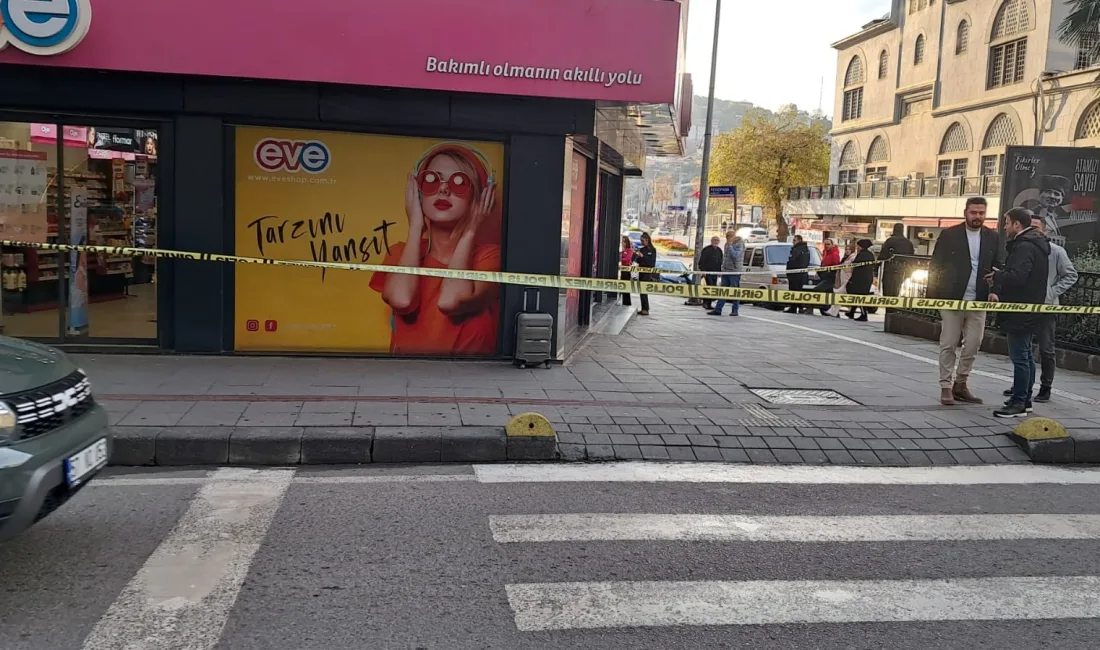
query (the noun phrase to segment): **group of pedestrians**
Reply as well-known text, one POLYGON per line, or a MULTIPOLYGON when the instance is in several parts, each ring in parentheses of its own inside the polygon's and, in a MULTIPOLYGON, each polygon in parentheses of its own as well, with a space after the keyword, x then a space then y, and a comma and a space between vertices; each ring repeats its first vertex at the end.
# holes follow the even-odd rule
MULTIPOLYGON (((648 233, 642 233, 640 237, 640 247, 635 249, 630 238, 624 235, 621 239, 621 256, 620 263, 621 267, 638 266, 644 268, 655 268, 657 261, 657 252, 648 233)), ((641 308, 638 312, 639 315, 648 316, 650 307, 647 293, 639 293, 641 308)), ((660 277, 658 273, 639 272, 639 280, 644 282, 659 281, 660 277)), ((625 268, 620 271, 620 280, 631 281, 631 271, 625 268)), ((622 298, 622 304, 627 307, 632 305, 630 293, 623 293, 622 298)))
MULTIPOLYGON (((712 237, 710 245, 704 248, 700 256, 700 270, 706 273, 703 280, 710 286, 718 285, 729 288, 741 287, 741 274, 744 270, 745 242, 735 231, 730 230, 725 233, 726 241, 722 246, 719 237, 712 237)), ((723 298, 711 307, 712 300, 704 300, 704 307, 709 315, 721 316, 727 301, 731 304, 731 316, 739 316, 740 300, 727 300, 723 298)))
MULTIPOLYGON (((997 232, 985 226, 987 204, 984 198, 974 197, 966 202, 963 223, 944 230, 938 241, 930 263, 927 297, 939 299, 1036 304, 1058 304, 1059 297, 1077 281, 1077 274, 1064 248, 1053 243, 1044 235, 1044 222, 1024 207, 1007 211, 1005 230, 1007 245, 1002 247, 997 232)), ((1055 315, 1026 312, 1000 312, 997 321, 1006 338, 1014 372, 1013 387, 1004 393, 1009 399, 993 414, 998 417, 1021 417, 1033 411, 1033 401, 1050 401, 1055 370, 1055 315), (1041 362, 1040 389, 1033 399, 1036 371, 1033 348, 1038 340, 1041 362)), ((987 311, 942 311, 939 350, 941 404, 950 406, 958 402, 980 404, 984 401, 973 394, 967 383, 984 336, 987 311)))

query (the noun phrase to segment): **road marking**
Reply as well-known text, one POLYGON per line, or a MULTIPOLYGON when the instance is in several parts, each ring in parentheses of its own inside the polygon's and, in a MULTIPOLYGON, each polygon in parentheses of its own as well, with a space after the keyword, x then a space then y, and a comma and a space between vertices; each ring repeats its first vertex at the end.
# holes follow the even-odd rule
POLYGON ((505 586, 519 631, 698 625, 744 625, 935 621, 1067 619, 1100 617, 1100 576, 1050 578, 1025 577, 942 580, 631 582, 514 584, 505 586))
POLYGON ((415 483, 446 482, 476 482, 476 476, 472 474, 451 475, 445 474, 417 474, 415 475, 386 475, 332 476, 298 476, 293 482, 304 484, 362 484, 385 483, 415 483))
POLYGON ((652 541, 835 542, 949 541, 1040 539, 1100 539, 1100 515, 1067 515, 1025 514, 1021 515, 869 516, 763 516, 664 514, 591 514, 493 515, 488 518, 494 541, 501 543, 522 543, 593 541, 652 541))
POLYGON ((105 477, 96 479, 89 483, 87 487, 133 487, 201 485, 212 481, 212 477, 165 477, 161 478, 153 477, 132 478, 126 477, 105 477))
POLYGON ((1100 469, 1077 469, 1042 466, 1013 465, 999 466, 956 466, 911 468, 826 466, 822 467, 729 465, 705 463, 648 464, 643 462, 553 465, 509 464, 475 465, 474 470, 480 483, 636 482, 686 482, 709 483, 917 485, 1042 484, 1100 484, 1100 469))
MULTIPOLYGON (((237 471, 233 468, 227 468, 206 477, 158 477, 154 476, 132 477, 105 477, 96 479, 87 486, 105 488, 203 485, 213 481, 260 482, 267 480, 264 475, 254 473, 261 470, 248 470, 231 478, 221 474, 221 471, 230 472, 237 471)), ((328 476, 304 475, 297 474, 291 482, 295 484, 350 484, 448 482, 476 482, 476 475, 470 474, 452 475, 448 474, 398 475, 372 475, 328 476)), ((292 468, 283 471, 293 472, 292 468)))
MULTIPOLYGON (((835 333, 800 325, 756 316, 745 316, 749 319, 793 328, 861 345, 931 365, 938 365, 938 359, 934 359, 892 348, 882 345, 835 333)), ((1056 388, 1051 391, 1056 395, 1081 403, 1093 405, 1100 405, 1100 401, 1056 388)), ((999 380, 1010 384, 1014 378, 1005 375, 979 370, 972 370, 971 374, 999 380)))
POLYGON ((216 645, 255 554, 262 543, 293 476, 293 470, 278 469, 264 470, 225 469, 216 471, 196 494, 185 514, 131 580, 85 640, 83 650, 139 649, 144 650, 209 650, 216 645))

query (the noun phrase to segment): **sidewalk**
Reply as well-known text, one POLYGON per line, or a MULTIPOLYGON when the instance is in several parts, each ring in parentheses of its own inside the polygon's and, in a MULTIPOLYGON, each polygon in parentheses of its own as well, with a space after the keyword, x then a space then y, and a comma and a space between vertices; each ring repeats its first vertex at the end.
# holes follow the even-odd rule
MULTIPOLYGON (((419 458, 448 461, 447 435, 496 435, 513 414, 537 410, 555 423, 563 457, 578 460, 632 459, 890 465, 972 464, 1028 461, 1005 434, 1020 420, 997 420, 991 414, 1012 377, 1006 357, 981 354, 970 387, 988 403, 983 406, 939 406, 935 343, 881 332, 881 324, 778 313, 747 306, 738 318, 710 316, 675 299, 653 299, 652 317, 635 317, 621 334, 594 333, 565 366, 519 370, 505 363, 343 359, 336 358, 84 356, 80 359, 127 449, 126 462, 138 464, 232 463, 253 464, 392 460, 392 441, 420 440, 419 458), (833 389, 856 404, 819 406, 769 404, 749 389, 833 389)), ((1056 418, 1068 427, 1100 430, 1100 377, 1060 370, 1054 403, 1036 406, 1036 415, 1056 418)), ((498 445, 483 453, 500 455, 498 445)))

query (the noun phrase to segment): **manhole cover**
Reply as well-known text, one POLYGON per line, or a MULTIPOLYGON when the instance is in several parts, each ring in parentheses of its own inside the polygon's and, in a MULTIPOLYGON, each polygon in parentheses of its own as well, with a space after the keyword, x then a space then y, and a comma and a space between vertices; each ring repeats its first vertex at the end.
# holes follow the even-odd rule
POLYGON ((764 389, 750 389, 750 391, 770 403, 774 404, 820 406, 858 406, 858 403, 833 390, 783 389, 764 389))

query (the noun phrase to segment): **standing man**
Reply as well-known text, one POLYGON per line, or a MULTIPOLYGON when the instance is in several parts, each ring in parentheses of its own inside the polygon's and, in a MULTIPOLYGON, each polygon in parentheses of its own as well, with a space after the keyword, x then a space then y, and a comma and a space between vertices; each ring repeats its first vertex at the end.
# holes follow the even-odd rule
MULTIPOLYGON (((1056 325, 1056 314, 1041 314, 1038 335, 1037 334, 1041 370, 1040 389, 1034 398, 1035 402, 1044 403, 1050 401, 1053 381, 1056 369, 1055 341, 1056 325)), ((1066 250, 1060 245, 1050 242, 1051 251, 1048 260, 1047 291, 1046 304, 1058 306, 1060 296, 1076 283, 1078 274, 1071 261, 1066 250)), ((1046 221, 1037 215, 1032 224, 1041 233, 1046 235, 1046 221)), ((1012 388, 1004 392, 1006 397, 1012 397, 1012 388)))
MULTIPOLYGON (((734 230, 728 230, 726 234, 726 242, 723 252, 722 272, 733 272, 734 274, 721 276, 721 286, 733 288, 740 287, 744 263, 745 244, 742 238, 738 236, 734 230)), ((719 300, 714 309, 706 313, 710 315, 720 316, 727 301, 723 298, 719 300)), ((732 306, 731 316, 739 316, 739 300, 731 300, 732 306)))
MULTIPOLYGON (((993 301, 1032 304, 1045 304, 1047 298, 1049 261, 1051 247, 1047 238, 1032 225, 1034 217, 1032 212, 1023 208, 1014 208, 1006 213, 1005 233, 1010 238, 1007 244, 1008 254, 1003 270, 995 270, 986 276, 993 286, 989 299, 993 301)), ((1032 410, 1032 394, 1036 371, 1033 349, 1035 337, 1040 328, 1042 315, 1028 312, 1002 312, 999 317, 1001 328, 1006 334, 1010 357, 1014 368, 1012 395, 1003 408, 993 411, 996 417, 1008 418, 1024 416, 1032 410)))
MULTIPOLYGON (((786 267, 788 271, 787 276, 789 288, 793 291, 803 291, 809 275, 805 270, 810 266, 811 257, 808 246, 800 235, 793 235, 793 244, 786 267), (790 271, 800 269, 804 271, 794 273, 790 271)), ((810 313, 809 308, 801 308, 796 305, 792 305, 786 309, 786 313, 810 313)))
POLYGON ((903 282, 902 273, 902 267, 895 263, 891 264, 887 263, 896 255, 912 256, 915 251, 913 244, 904 234, 904 225, 899 223, 893 226, 893 234, 883 244, 878 258, 880 262, 885 262, 882 266, 882 292, 884 296, 898 296, 900 288, 903 282))
MULTIPOLYGON (((965 204, 964 223, 945 229, 938 239, 930 262, 927 298, 939 299, 983 301, 989 300, 989 284, 983 280, 1003 259, 998 236, 994 230, 985 226, 987 203, 983 197, 971 197, 965 204)), ((940 400, 942 405, 954 405, 956 400, 980 405, 983 401, 972 394, 966 384, 984 335, 986 316, 985 311, 957 311, 941 310, 941 330, 939 342, 940 400), (961 355, 956 352, 961 345, 961 355)))
MULTIPOLYGON (((710 245, 703 248, 700 255, 699 270, 707 273, 703 278, 705 282, 708 286, 717 286, 719 276, 711 274, 722 271, 724 252, 721 246, 721 239, 717 236, 712 236, 710 245)), ((713 308, 713 301, 709 299, 703 299, 703 305, 705 309, 710 310, 713 308)))

